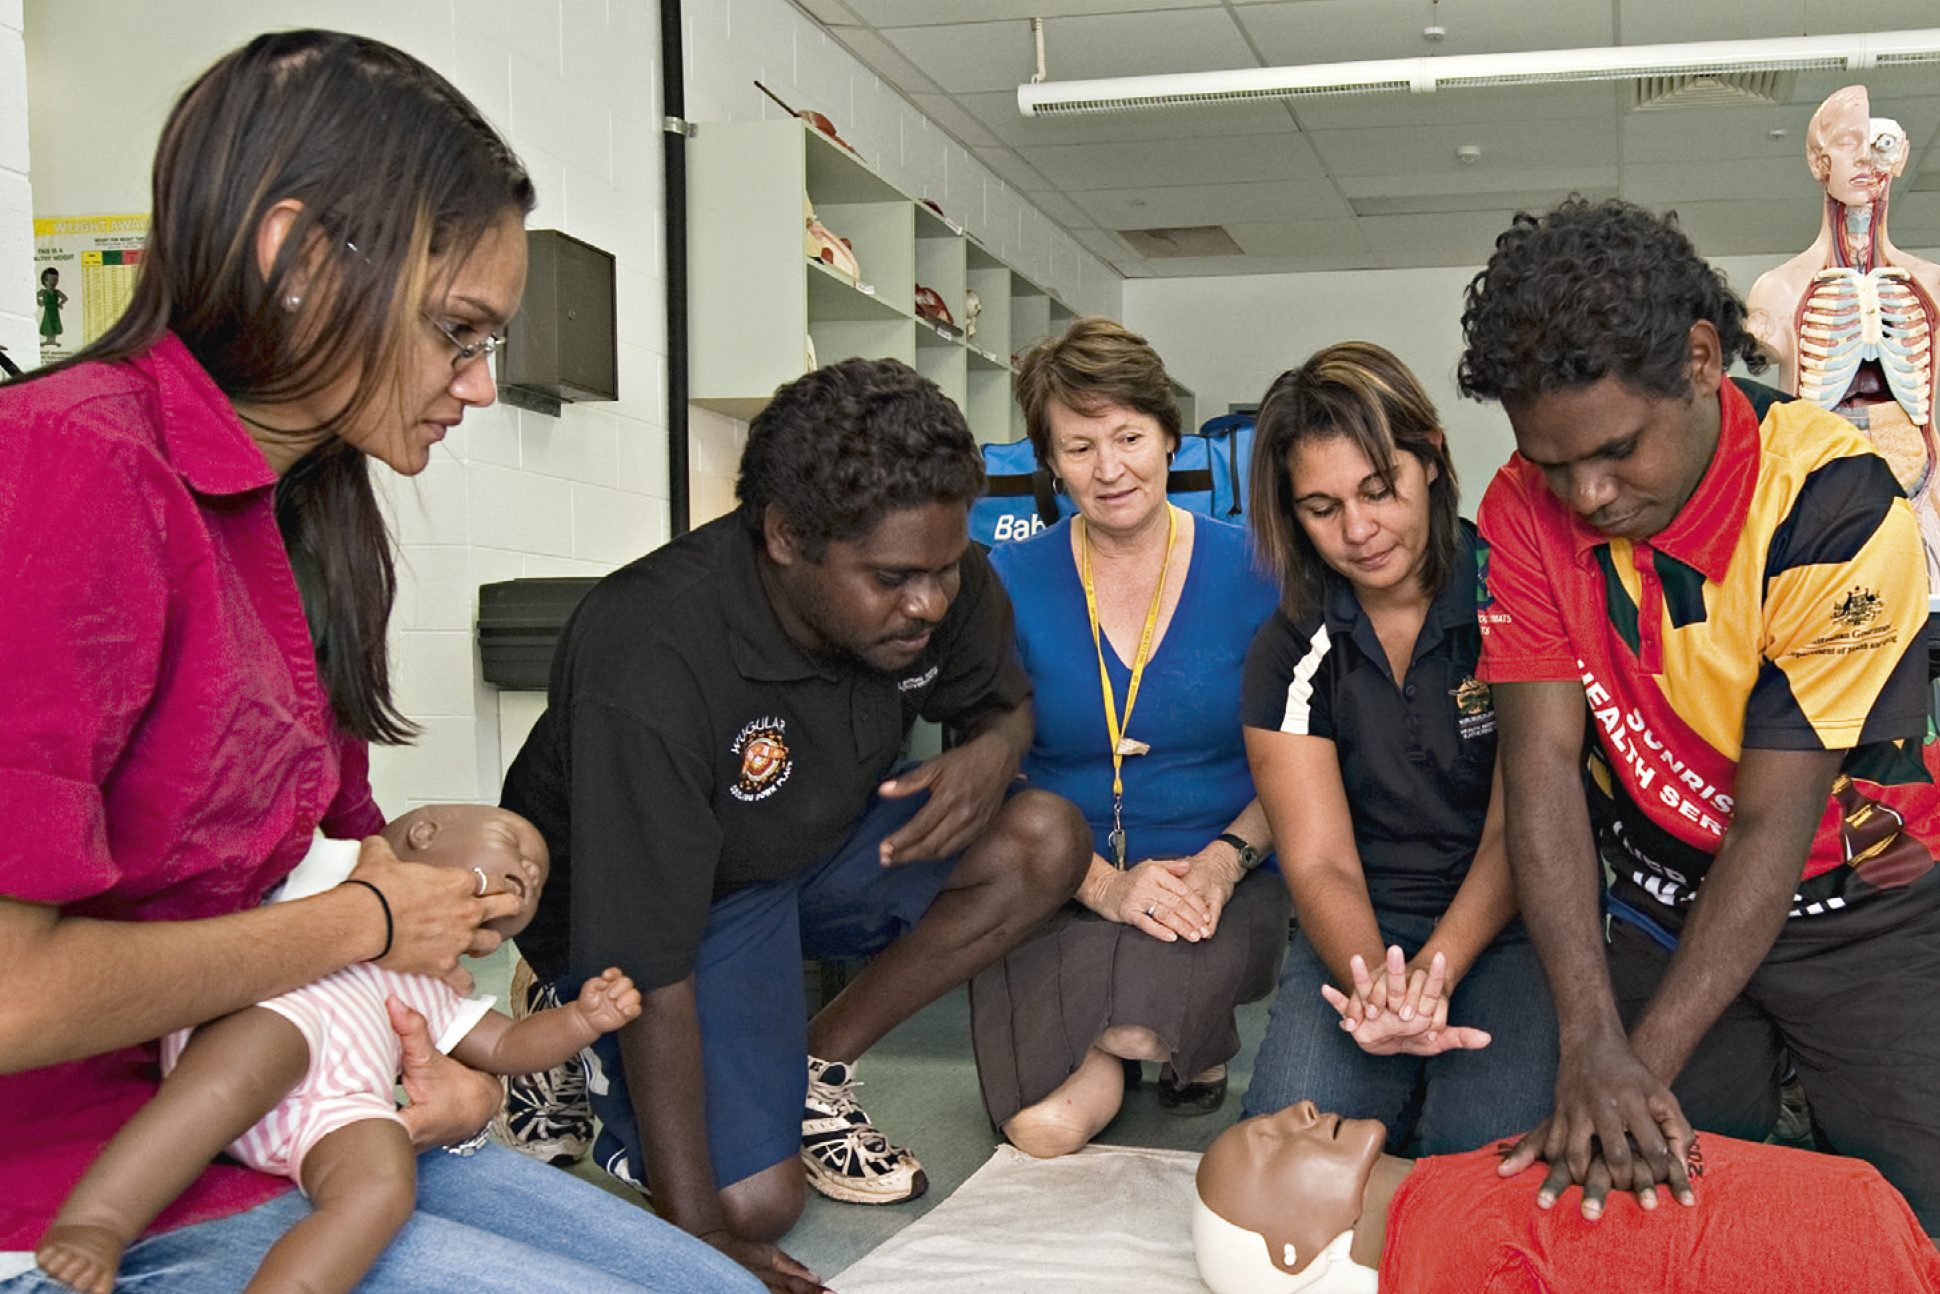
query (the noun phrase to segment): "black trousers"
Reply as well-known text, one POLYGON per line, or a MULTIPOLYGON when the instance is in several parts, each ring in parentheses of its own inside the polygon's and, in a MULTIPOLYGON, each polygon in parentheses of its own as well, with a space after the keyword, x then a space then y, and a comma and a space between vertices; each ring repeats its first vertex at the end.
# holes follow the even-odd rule
MULTIPOLYGON (((1933 1010, 1940 997, 1940 872, 1931 872, 1905 889, 1879 893, 1839 912, 1790 920, 1744 989, 1707 1032, 1672 1088, 1694 1128, 1759 1142, 1769 1135, 1779 1115, 1779 1081, 1788 1058, 1795 1067, 1811 1104, 1814 1130, 1822 1146, 1871 1162, 1906 1197, 1929 1235, 1940 1236, 1940 1022, 1933 1010)), ((1640 1015, 1669 968, 1671 952, 1631 924, 1617 918, 1610 923, 1609 965, 1619 1008, 1628 1026, 1640 1015)))

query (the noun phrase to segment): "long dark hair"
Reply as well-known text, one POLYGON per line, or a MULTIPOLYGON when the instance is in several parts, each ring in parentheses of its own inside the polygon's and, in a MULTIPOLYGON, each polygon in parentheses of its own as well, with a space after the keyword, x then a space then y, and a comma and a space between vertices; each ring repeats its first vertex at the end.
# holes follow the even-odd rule
MULTIPOLYGON (((531 211, 536 193, 521 163, 473 105, 444 78, 407 54, 373 39, 308 29, 263 35, 218 61, 180 96, 163 129, 153 169, 150 231, 134 295, 121 319, 67 364, 134 358, 173 331, 230 399, 265 406, 316 397, 347 375, 361 375, 346 403, 309 432, 334 432, 370 410, 383 393, 406 388, 381 378, 405 372, 437 260, 450 273, 495 223, 531 211), (257 256, 258 229, 273 206, 292 199, 301 205, 267 274, 257 256)), ((368 740, 401 743, 416 733, 391 700, 385 632, 395 590, 391 545, 362 454, 332 435, 282 476, 276 489, 276 516, 299 581, 333 714, 344 731, 368 740)))
POLYGON ((1292 453, 1299 444, 1344 437, 1352 441, 1391 489, 1397 452, 1407 452, 1437 473, 1428 487, 1429 538, 1421 575, 1423 589, 1433 597, 1450 578, 1459 541, 1458 480, 1432 403, 1408 367, 1386 349, 1370 342, 1352 341, 1329 346, 1275 379, 1262 402, 1253 443, 1248 512, 1258 548, 1280 580, 1284 611, 1295 620, 1322 607, 1328 570, 1297 516, 1290 475, 1292 453))

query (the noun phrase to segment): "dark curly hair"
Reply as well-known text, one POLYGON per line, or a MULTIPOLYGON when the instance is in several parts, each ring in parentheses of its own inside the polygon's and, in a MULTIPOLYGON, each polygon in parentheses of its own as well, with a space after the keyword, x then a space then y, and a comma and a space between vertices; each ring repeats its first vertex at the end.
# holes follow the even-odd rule
POLYGON ((1767 363, 1745 325, 1746 309, 1720 274, 1699 255, 1670 212, 1661 216, 1617 199, 1594 204, 1574 197, 1543 216, 1520 212, 1498 240, 1487 266, 1467 285, 1462 323, 1466 344, 1456 372, 1459 390, 1471 399, 1518 402, 1614 376, 1627 385, 1666 398, 1688 394, 1688 333, 1695 321, 1708 320, 1718 330, 1726 366, 1739 357, 1756 373, 1767 363))
POLYGON ((889 512, 933 502, 968 504, 984 491, 982 456, 959 408, 931 381, 894 359, 850 359, 818 369, 780 388, 768 406, 753 419, 736 486, 743 525, 759 537, 768 504, 777 505, 809 559, 819 561, 831 540, 854 540, 868 534, 889 512))

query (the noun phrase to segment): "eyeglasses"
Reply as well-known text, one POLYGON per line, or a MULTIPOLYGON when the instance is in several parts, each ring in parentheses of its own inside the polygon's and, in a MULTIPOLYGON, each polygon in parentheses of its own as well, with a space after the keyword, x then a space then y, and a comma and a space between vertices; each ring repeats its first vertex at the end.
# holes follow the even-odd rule
POLYGON ((458 369, 481 357, 490 357, 506 344, 505 334, 487 335, 476 341, 468 343, 460 341, 454 326, 426 314, 425 319, 444 336, 455 351, 452 361, 452 368, 458 369))

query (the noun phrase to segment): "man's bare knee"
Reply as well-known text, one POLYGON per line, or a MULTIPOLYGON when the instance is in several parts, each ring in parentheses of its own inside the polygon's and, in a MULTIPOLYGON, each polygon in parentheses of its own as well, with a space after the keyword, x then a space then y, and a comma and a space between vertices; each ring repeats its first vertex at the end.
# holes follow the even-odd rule
POLYGON ((1060 899, 1074 893, 1088 866, 1091 855, 1091 831, 1075 806, 1061 797, 1039 790, 1023 790, 1009 799, 996 824, 1035 889, 1058 893, 1060 899))
POLYGON ((772 1243, 784 1236, 800 1217, 806 1202, 806 1183, 800 1161, 791 1158, 722 1189, 720 1198, 729 1228, 743 1238, 772 1243))

